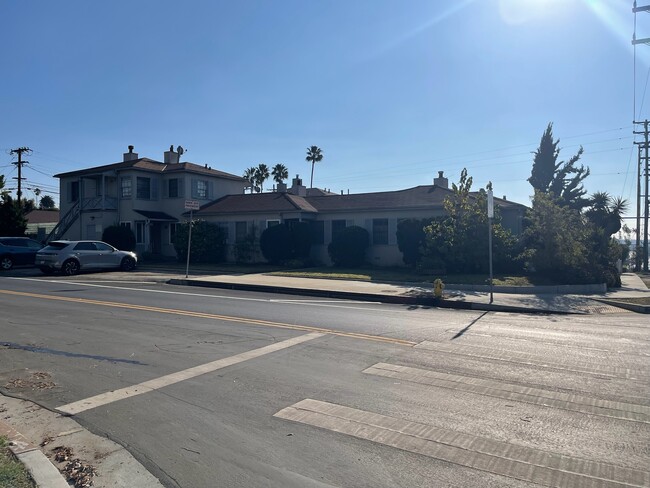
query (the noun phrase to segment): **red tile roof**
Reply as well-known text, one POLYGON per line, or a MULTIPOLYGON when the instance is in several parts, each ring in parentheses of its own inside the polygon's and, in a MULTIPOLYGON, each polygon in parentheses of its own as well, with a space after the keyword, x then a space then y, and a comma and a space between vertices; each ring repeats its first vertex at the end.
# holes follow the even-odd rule
POLYGON ((24 216, 29 224, 57 223, 59 220, 59 210, 33 210, 24 216))

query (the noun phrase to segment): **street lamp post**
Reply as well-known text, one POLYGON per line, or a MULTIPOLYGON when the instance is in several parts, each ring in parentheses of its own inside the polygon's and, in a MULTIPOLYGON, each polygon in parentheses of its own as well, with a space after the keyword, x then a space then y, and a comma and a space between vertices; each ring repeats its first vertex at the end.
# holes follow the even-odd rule
POLYGON ((492 245, 492 220, 494 216, 493 193, 491 189, 487 193, 487 207, 488 221, 489 243, 489 275, 490 293, 490 297, 489 304, 493 303, 493 268, 492 245))

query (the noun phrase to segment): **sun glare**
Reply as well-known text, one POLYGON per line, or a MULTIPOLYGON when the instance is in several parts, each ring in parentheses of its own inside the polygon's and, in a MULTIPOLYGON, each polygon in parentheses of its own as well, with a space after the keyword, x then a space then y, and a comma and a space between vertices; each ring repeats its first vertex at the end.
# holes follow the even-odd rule
POLYGON ((502 19, 508 24, 517 25, 545 17, 558 14, 571 4, 575 3, 575 0, 499 0, 499 8, 502 19))

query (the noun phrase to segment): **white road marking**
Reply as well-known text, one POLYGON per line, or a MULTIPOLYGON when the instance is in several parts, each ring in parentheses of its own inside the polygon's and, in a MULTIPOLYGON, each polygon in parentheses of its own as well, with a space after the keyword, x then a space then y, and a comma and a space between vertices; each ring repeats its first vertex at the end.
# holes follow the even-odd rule
POLYGON ((603 488, 615 488, 650 486, 650 472, 528 447, 471 435, 456 431, 321 401, 305 399, 276 413, 275 417, 314 426, 463 466, 512 478, 553 487, 578 487, 597 486, 603 488))
POLYGON ((57 410, 63 413, 73 415, 127 398, 146 393, 189 379, 274 352, 321 337, 326 334, 316 333, 310 333, 256 349, 194 367, 128 387, 93 396, 89 398, 58 407, 57 410))
MULTIPOLYGON (((302 305, 319 306, 331 308, 340 308, 373 311, 377 311, 377 309, 372 308, 341 306, 332 303, 357 303, 383 305, 379 302, 328 300, 320 302, 316 300, 266 299, 243 297, 238 297, 208 294, 193 293, 174 291, 124 287, 100 285, 86 282, 74 281, 66 281, 30 278, 12 277, 7 277, 7 279, 26 281, 32 281, 44 283, 81 285, 99 288, 165 294, 169 294, 177 296, 185 296, 202 297, 231 300, 271 303, 285 303, 291 305, 302 305)), ((148 284, 156 284, 151 282, 142 282, 148 284)), ((386 313, 386 310, 381 311, 386 313)))

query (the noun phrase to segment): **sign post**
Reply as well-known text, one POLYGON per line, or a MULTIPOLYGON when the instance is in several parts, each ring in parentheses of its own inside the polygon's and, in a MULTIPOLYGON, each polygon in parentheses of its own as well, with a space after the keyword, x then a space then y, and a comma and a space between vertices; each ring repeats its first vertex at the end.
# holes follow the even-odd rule
POLYGON ((487 193, 487 212, 488 220, 489 242, 489 277, 490 293, 490 297, 489 304, 493 303, 493 273, 492 240, 492 220, 494 216, 494 212, 493 193, 491 189, 487 193))
POLYGON ((187 254, 186 267, 186 278, 188 278, 189 272, 190 253, 191 247, 191 239, 193 223, 193 211, 199 209, 200 205, 199 201, 195 200, 185 200, 185 210, 190 210, 190 214, 188 236, 187 254))

